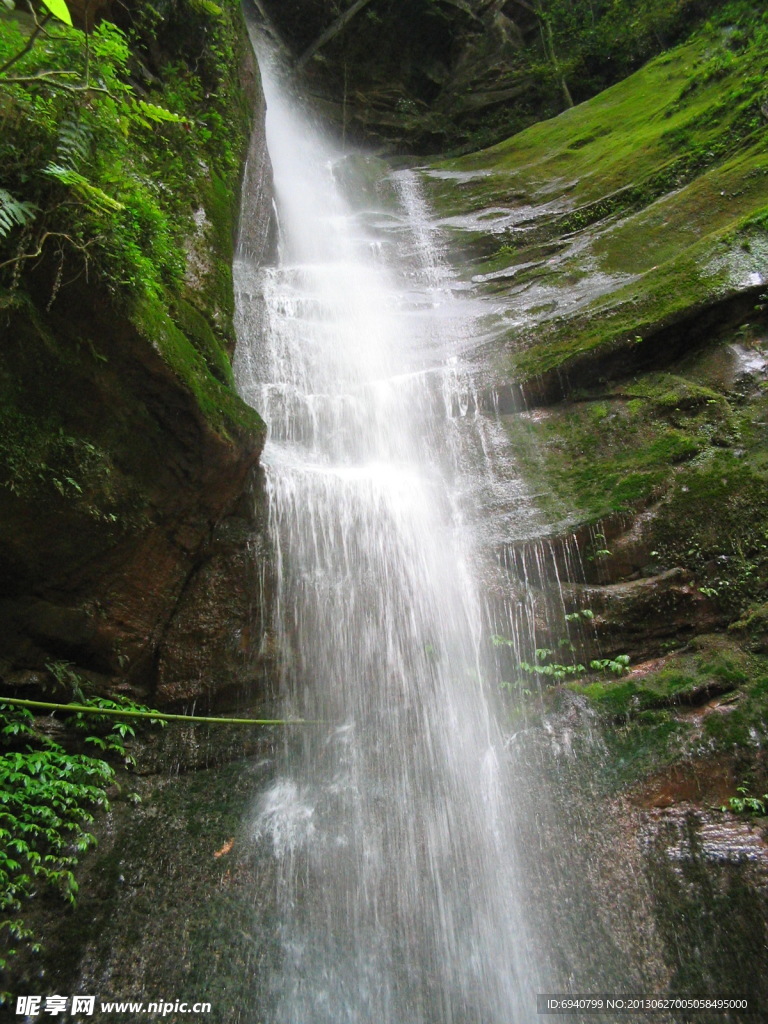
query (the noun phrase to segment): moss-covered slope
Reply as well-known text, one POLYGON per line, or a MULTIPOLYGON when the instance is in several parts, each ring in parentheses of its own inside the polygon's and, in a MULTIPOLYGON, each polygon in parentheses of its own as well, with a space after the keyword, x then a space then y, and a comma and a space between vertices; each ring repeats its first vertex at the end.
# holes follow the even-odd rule
MULTIPOLYGON (((540 627, 539 645, 560 651, 533 673, 542 683, 552 682, 551 659, 587 665, 565 698, 604 720, 609 755, 601 765, 612 790, 632 788, 645 802, 725 801, 745 778, 755 793, 768 781, 762 750, 768 738, 764 609, 768 579, 768 480, 765 443, 768 418, 768 111, 765 104, 768 19, 753 6, 732 3, 684 43, 593 99, 487 150, 422 170, 424 183, 458 252, 460 286, 493 299, 482 347, 473 358, 490 409, 498 410, 514 454, 551 526, 545 541, 510 542, 500 555, 535 588, 545 587, 543 565, 562 584, 563 610, 540 627), (614 659, 628 654, 630 675, 614 659)), ((516 692, 533 688, 524 673, 516 692)))
POLYGON ((589 101, 486 151, 441 165, 427 175, 434 201, 460 245, 469 245, 477 257, 466 272, 483 289, 498 295, 504 307, 488 325, 497 337, 498 369, 525 385, 531 398, 551 398, 601 377, 655 361, 660 344, 670 356, 686 349, 686 324, 693 316, 718 306, 725 320, 740 316, 757 302, 765 265, 768 162, 765 143, 768 132, 764 94, 767 26, 760 15, 742 16, 743 25, 729 23, 727 8, 718 24, 708 25, 687 43, 650 62, 641 71, 589 101), (745 303, 727 304, 745 294, 745 303))

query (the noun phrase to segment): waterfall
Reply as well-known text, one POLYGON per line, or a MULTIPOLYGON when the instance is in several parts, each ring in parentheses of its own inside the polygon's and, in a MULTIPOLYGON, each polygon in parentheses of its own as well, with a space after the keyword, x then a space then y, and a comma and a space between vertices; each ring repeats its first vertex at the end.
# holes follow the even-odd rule
POLYGON ((242 251, 236 266, 240 344, 237 366, 242 393, 260 410, 271 430, 264 457, 278 577, 275 627, 281 652, 281 685, 287 713, 315 722, 287 739, 274 782, 257 800, 251 835, 277 862, 280 955, 267 982, 280 1024, 519 1024, 536 1019, 536 991, 542 991, 517 839, 523 779, 511 777, 495 708, 487 603, 481 591, 474 494, 500 485, 487 477, 492 427, 481 422, 461 356, 471 330, 471 310, 455 291, 413 174, 387 171, 336 152, 285 98, 268 60, 261 60, 279 225, 279 264, 258 271, 242 251))

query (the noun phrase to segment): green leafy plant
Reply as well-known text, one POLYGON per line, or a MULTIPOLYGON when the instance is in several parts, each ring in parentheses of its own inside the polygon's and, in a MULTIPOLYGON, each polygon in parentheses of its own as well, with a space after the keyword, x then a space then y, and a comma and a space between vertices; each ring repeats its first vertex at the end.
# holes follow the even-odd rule
POLYGON ((761 797, 757 797, 751 794, 746 783, 744 783, 737 788, 737 795, 729 798, 727 804, 721 806, 721 811, 729 810, 738 814, 744 814, 761 817, 766 815, 766 805, 768 802, 768 794, 765 794, 761 797))
MULTIPOLYGON (((0 701, 0 933, 5 933, 4 953, 0 953, 0 969, 17 952, 20 943, 37 952, 41 942, 24 921, 24 903, 43 887, 55 890, 69 902, 74 902, 78 887, 73 870, 82 854, 97 842, 87 828, 94 820, 95 811, 108 809, 107 788, 115 782, 115 768, 104 758, 118 755, 126 768, 135 764, 125 744, 135 735, 135 726, 119 718, 78 710, 64 717, 63 743, 56 742, 38 728, 30 710, 0 701), (94 757, 77 750, 76 734, 85 732, 84 745, 97 748, 104 756, 94 757)), ((151 714, 151 710, 122 696, 115 700, 86 694, 89 684, 69 662, 57 661, 46 666, 56 683, 87 708, 136 712, 151 714)), ((127 794, 130 802, 140 802, 139 794, 127 794)), ((165 725, 164 720, 149 718, 149 724, 165 725)))
POLYGON ((599 672, 608 673, 617 676, 621 676, 627 673, 629 670, 630 659, 628 655, 620 654, 613 658, 603 659, 595 659, 590 661, 589 666, 591 670, 599 672))
POLYGON ((71 15, 64 0, 42 0, 43 4, 50 12, 53 16, 66 24, 72 27, 72 20, 71 15))
POLYGON ((523 682, 519 680, 515 682, 507 681, 503 681, 499 684, 499 688, 503 691, 513 692, 521 697, 526 698, 533 696, 533 691, 528 687, 524 686, 523 682))
POLYGON ((532 664, 526 661, 520 661, 521 670, 532 675, 547 677, 559 682, 565 679, 583 675, 586 671, 585 665, 579 663, 567 664, 552 662, 548 660, 554 652, 546 648, 536 649, 536 662, 532 664))
POLYGON ((605 535, 601 533, 594 534, 593 542, 587 550, 586 557, 587 561, 593 561, 609 557, 612 553, 606 546, 606 539, 605 535))
POLYGON ((9 958, 15 954, 18 942, 25 942, 35 951, 40 944, 23 920, 23 903, 42 886, 53 888, 72 903, 78 888, 73 869, 82 853, 94 844, 96 838, 84 828, 93 821, 95 808, 108 808, 106 790, 114 778, 114 769, 103 760, 66 752, 63 747, 35 729, 33 716, 26 709, 4 706, 0 701, 0 745, 6 749, 0 756, 0 932, 5 932, 8 940, 5 952, 0 955, 0 967, 5 967, 9 958), (23 741, 24 749, 16 749, 23 741))
POLYGON ((594 619, 594 612, 590 609, 581 609, 581 610, 565 614, 565 622, 571 622, 583 620, 589 621, 594 619))
POLYGON ((83 686, 87 689, 88 685, 75 670, 71 662, 58 660, 44 664, 45 668, 51 675, 59 687, 65 689, 78 702, 85 702, 86 698, 83 686))
MULTIPOLYGON (((558 683, 568 679, 573 681, 589 672, 619 676, 625 675, 629 671, 630 657, 623 653, 612 658, 594 659, 589 662, 589 669, 581 662, 565 663, 551 660, 556 650, 576 653, 576 647, 568 637, 559 639, 556 649, 543 647, 535 649, 535 661, 531 663, 524 660, 519 663, 520 670, 529 675, 549 678, 558 683)), ((570 622, 583 619, 588 621, 594 618, 594 614, 589 608, 565 615, 566 620, 570 622)), ((514 646, 512 641, 502 635, 495 634, 490 639, 494 646, 514 646)), ((513 685, 504 683, 502 689, 511 689, 513 685)))
POLYGON ((245 138, 242 112, 230 93, 236 88, 238 59, 232 43, 239 6, 230 0, 222 6, 200 0, 181 0, 162 16, 142 8, 132 14, 129 34, 104 19, 87 32, 73 27, 64 0, 47 0, 41 14, 37 4, 33 33, 24 35, 15 19, 0 19, 0 84, 4 121, 0 153, 5 178, 0 199, 0 273, 5 266, 15 284, 32 262, 50 253, 58 264, 65 283, 86 272, 90 278, 103 280, 115 290, 162 298, 164 288, 181 285, 186 265, 186 239, 194 233, 192 194, 204 199, 218 175, 227 181, 235 175, 245 138), (164 18, 180 22, 171 45, 182 59, 165 59, 148 92, 138 95, 134 83, 144 67, 142 52, 164 18))
POLYGON ((34 203, 17 200, 5 189, 0 188, 0 238, 4 237, 16 226, 23 226, 35 218, 37 208, 34 203))
MULTIPOLYGON (((135 727, 128 722, 112 716, 88 713, 79 710, 66 720, 66 724, 76 730, 87 733, 84 742, 106 753, 114 753, 122 757, 126 766, 134 766, 135 760, 126 748, 126 740, 136 736, 135 727)), ((123 710, 151 714, 152 710, 145 705, 139 704, 121 695, 117 701, 101 697, 86 697, 80 702, 89 708, 116 711, 123 710)), ((165 727, 167 723, 163 718, 149 718, 150 724, 165 727)))

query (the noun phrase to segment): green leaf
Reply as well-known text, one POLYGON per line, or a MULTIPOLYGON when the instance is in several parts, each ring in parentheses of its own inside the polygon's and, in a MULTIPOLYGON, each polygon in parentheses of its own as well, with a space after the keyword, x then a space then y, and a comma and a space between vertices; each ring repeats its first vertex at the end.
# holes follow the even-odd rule
POLYGON ((4 189, 0 188, 0 238, 4 237, 16 225, 21 226, 33 219, 37 211, 35 204, 15 199, 11 194, 4 189))
POLYGON ((491 641, 494 646, 513 646, 513 641, 501 635, 496 634, 491 637, 491 641))
POLYGON ((92 184, 81 174, 72 169, 53 163, 49 163, 42 173, 57 180, 70 187, 77 195, 85 205, 96 212, 104 213, 115 212, 124 209, 124 204, 107 195, 99 187, 92 184))
POLYGON ((64 0, 43 0, 43 4, 46 6, 53 16, 70 26, 73 25, 71 15, 64 0))
POLYGON ((150 120, 157 122, 182 123, 189 123, 188 119, 174 113, 166 108, 139 99, 134 101, 135 107, 150 120))

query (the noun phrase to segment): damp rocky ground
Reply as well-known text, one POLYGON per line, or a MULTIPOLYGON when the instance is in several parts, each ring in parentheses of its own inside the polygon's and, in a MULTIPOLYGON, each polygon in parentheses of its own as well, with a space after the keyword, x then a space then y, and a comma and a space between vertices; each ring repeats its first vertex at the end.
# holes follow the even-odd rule
MULTIPOLYGON (((274 962, 278 952, 273 861, 258 845, 252 831, 256 796, 273 776, 275 750, 283 740, 274 730, 180 726, 146 738, 131 747, 138 760, 131 772, 121 771, 110 793, 111 809, 99 817, 94 830, 98 841, 78 869, 80 892, 73 906, 52 892, 31 903, 26 922, 42 940, 39 954, 22 949, 11 965, 14 993, 94 994, 99 1002, 210 1002, 212 1019, 245 1022, 269 1009, 271 994, 255 988, 267 962, 274 962)), ((125 1021, 126 1012, 99 1012, 99 1021, 125 1021)), ((15 1020, 12 1000, 0 1012, 15 1020)), ((180 1021, 184 1014, 169 1011, 162 1019, 180 1021)), ((87 1021, 88 1015, 64 1016, 64 1020, 87 1021)))

